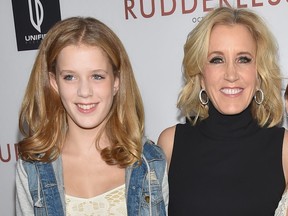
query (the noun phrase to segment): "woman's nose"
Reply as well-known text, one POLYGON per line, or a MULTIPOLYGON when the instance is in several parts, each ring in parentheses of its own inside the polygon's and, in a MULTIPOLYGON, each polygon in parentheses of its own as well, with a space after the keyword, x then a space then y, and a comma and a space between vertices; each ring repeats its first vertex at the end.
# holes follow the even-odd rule
POLYGON ((234 63, 231 63, 227 64, 226 70, 224 75, 224 79, 230 82, 234 82, 239 79, 239 75, 237 71, 237 67, 234 63))

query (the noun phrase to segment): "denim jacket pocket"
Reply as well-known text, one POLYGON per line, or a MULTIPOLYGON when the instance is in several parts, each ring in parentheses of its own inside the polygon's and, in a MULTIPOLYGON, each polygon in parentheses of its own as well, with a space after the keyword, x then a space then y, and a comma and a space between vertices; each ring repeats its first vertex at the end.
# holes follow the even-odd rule
POLYGON ((30 193, 32 197, 34 209, 34 214, 35 216, 39 216, 46 215, 44 216, 48 215, 46 213, 45 204, 43 200, 43 196, 39 194, 39 192, 40 191, 36 190, 31 191, 30 189, 30 193))
POLYGON ((165 215, 165 213, 160 213, 166 210, 160 207, 164 206, 164 202, 162 194, 161 186, 154 170, 150 170, 150 187, 149 184, 149 175, 146 175, 143 187, 141 201, 141 215, 149 215, 150 202, 151 204, 152 215, 158 215, 156 216, 165 215))

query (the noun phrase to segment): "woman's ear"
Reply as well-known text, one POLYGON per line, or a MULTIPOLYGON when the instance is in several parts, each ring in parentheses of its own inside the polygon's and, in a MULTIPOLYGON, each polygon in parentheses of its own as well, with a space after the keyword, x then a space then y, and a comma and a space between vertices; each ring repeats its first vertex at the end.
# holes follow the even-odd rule
POLYGON ((49 80, 50 84, 54 90, 58 93, 59 93, 58 88, 58 87, 55 74, 51 72, 49 72, 49 80))
POLYGON ((257 79, 256 90, 261 88, 261 83, 262 81, 258 74, 258 71, 257 73, 257 79))
POLYGON ((207 89, 205 87, 205 83, 203 77, 203 75, 201 75, 200 78, 200 88, 203 89, 207 89))

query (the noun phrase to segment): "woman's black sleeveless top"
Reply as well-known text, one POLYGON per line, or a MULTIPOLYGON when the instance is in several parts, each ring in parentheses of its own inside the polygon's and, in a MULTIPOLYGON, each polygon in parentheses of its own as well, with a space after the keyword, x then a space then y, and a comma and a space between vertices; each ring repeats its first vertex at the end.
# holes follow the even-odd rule
POLYGON ((285 181, 282 164, 282 148, 284 132, 284 128, 273 127, 271 128, 260 128, 252 117, 249 108, 239 114, 230 116, 219 113, 214 107, 210 105, 209 114, 208 118, 193 126, 189 123, 177 125, 171 162, 169 170, 169 216, 273 216, 283 192, 285 188, 285 181))

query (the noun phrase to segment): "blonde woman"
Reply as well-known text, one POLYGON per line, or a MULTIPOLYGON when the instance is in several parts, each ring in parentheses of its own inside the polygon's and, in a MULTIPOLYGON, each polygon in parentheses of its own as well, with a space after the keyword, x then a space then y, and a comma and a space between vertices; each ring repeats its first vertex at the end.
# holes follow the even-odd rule
POLYGON ((273 216, 288 179, 288 134, 286 130, 276 126, 281 122, 283 113, 283 106, 281 94, 281 76, 277 60, 277 48, 275 40, 263 20, 251 10, 222 7, 214 10, 207 14, 188 36, 184 49, 183 70, 185 82, 178 101, 178 106, 187 120, 185 124, 178 124, 163 131, 159 138, 159 143, 163 148, 166 154, 169 166, 169 216, 175 216, 189 215, 198 216, 273 216))

